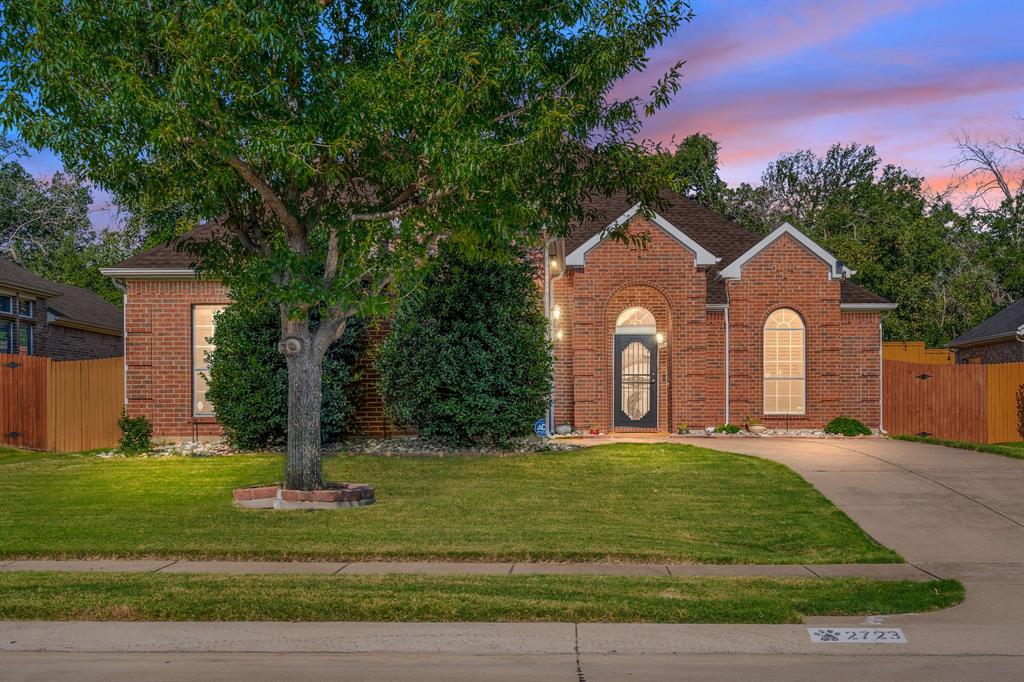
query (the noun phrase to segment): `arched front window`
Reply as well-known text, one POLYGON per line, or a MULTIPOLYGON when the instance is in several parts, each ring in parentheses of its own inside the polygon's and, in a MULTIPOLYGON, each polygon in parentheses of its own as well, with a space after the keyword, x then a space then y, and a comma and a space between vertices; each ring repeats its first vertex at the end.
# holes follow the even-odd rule
POLYGON ((773 312, 766 321, 763 333, 764 397, 764 415, 803 415, 806 411, 805 327, 802 318, 794 310, 782 308, 773 312))
POLYGON ((631 307, 623 311, 618 317, 616 321, 616 333, 638 334, 649 333, 655 333, 656 329, 656 322, 653 314, 646 309, 641 307, 631 307))

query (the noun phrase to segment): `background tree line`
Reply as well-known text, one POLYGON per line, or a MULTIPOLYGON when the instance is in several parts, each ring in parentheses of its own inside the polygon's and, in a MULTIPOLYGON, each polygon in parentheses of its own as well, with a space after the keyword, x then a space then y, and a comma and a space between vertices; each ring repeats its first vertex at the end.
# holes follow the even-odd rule
POLYGON ((888 340, 923 340, 930 345, 942 345, 1024 294, 1024 119, 1018 118, 1020 135, 1002 140, 982 140, 965 133, 955 137, 957 156, 951 162, 955 180, 942 192, 931 191, 921 178, 900 167, 883 163, 872 145, 835 144, 821 157, 809 149, 785 154, 767 167, 757 185, 743 183, 731 188, 719 176, 719 143, 704 133, 686 137, 667 160, 679 192, 763 235, 787 221, 816 240, 857 272, 853 280, 899 304, 899 310, 885 316, 884 331, 888 340))
MULTIPOLYGON (((703 132, 688 136, 665 159, 678 191, 757 233, 766 234, 783 222, 791 222, 856 270, 855 281, 899 304, 899 310, 886 316, 883 330, 889 340, 923 340, 930 345, 942 345, 1024 294, 1024 119, 1018 118, 1020 136, 992 141, 964 134, 955 137, 957 156, 951 160, 955 181, 942 192, 933 192, 921 178, 900 167, 883 163, 872 145, 836 144, 819 156, 809 149, 785 154, 765 168, 759 184, 728 185, 719 176, 719 143, 703 132)), ((25 150, 16 141, 0 140, 0 253, 45 277, 93 290, 120 305, 120 294, 99 271, 192 226, 187 209, 155 211, 123 205, 113 229, 97 230, 89 222, 90 187, 80 179, 62 173, 45 180, 34 178, 18 162, 25 150)))

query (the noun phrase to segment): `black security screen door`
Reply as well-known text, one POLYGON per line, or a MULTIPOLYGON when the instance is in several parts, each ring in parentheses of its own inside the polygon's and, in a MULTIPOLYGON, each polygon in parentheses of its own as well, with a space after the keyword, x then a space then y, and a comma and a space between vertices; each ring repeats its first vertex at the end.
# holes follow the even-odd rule
POLYGON ((619 427, 657 428, 657 347, 653 334, 616 334, 614 350, 614 426, 619 427))

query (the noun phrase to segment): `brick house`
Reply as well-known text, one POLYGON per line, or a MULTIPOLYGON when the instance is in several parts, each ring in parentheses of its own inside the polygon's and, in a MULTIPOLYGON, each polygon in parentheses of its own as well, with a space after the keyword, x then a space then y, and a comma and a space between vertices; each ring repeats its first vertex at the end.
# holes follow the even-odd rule
POLYGON ((58 360, 75 360, 115 357, 123 355, 123 332, 122 311, 92 291, 48 280, 5 258, 0 257, 0 352, 43 356, 58 360))
POLYGON ((950 342, 947 347, 954 350, 957 364, 989 364, 1024 361, 1024 298, 1021 298, 982 322, 950 342))
MULTIPOLYGON (((784 224, 764 239, 675 193, 665 192, 666 207, 652 213, 623 199, 609 198, 593 202, 592 219, 548 247, 543 281, 555 352, 554 422, 607 431, 674 431, 681 422, 696 428, 759 417, 768 427, 817 428, 839 414, 855 417, 872 427, 880 427, 881 377, 881 314, 896 306, 850 282, 851 271, 794 227, 784 224), (609 228, 626 223, 631 233, 648 235, 642 249, 606 237, 609 228)), ((128 413, 147 415, 153 422, 155 435, 167 438, 203 437, 220 433, 211 407, 205 399, 204 359, 213 312, 229 300, 219 282, 196 280, 190 256, 171 246, 160 246, 103 272, 126 285, 126 364, 128 413)), ((356 426, 369 435, 390 432, 370 375, 358 389, 356 426)), ((190 235, 200 238, 216 229, 206 224, 190 235)))

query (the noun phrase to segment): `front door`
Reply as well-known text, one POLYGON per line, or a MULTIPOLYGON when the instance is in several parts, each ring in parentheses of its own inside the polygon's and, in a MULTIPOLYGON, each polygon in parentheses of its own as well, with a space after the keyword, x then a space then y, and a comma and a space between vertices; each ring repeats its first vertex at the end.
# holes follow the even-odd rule
POLYGON ((657 345, 653 334, 616 334, 614 350, 614 426, 622 427, 657 428, 657 345))

